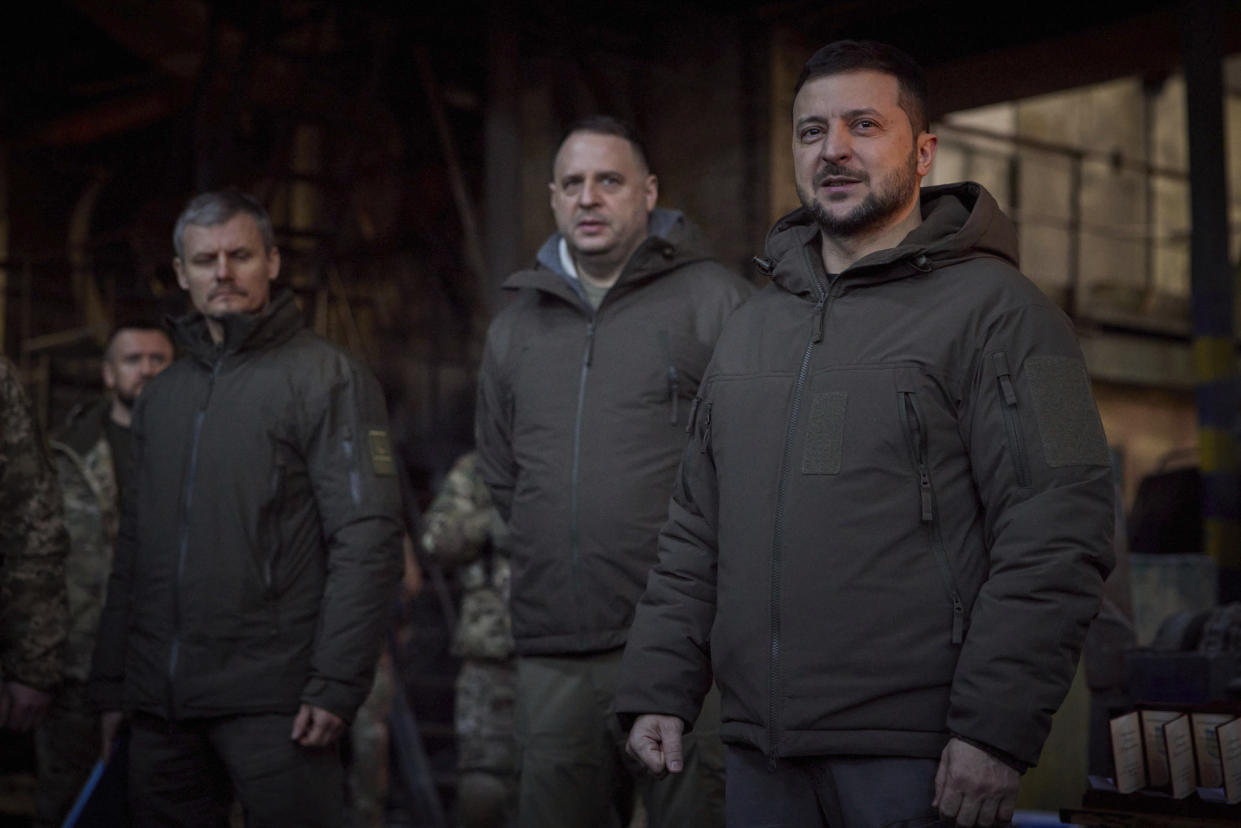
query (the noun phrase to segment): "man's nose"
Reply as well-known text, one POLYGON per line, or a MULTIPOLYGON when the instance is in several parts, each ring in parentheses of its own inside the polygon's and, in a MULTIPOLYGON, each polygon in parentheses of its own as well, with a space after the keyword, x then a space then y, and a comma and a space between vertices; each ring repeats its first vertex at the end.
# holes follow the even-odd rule
POLYGON ((226 252, 222 252, 214 259, 214 274, 217 279, 232 278, 232 272, 230 260, 226 252))
POLYGON ((821 145, 821 156, 826 159, 838 162, 848 158, 851 154, 851 136, 848 129, 842 124, 828 126, 827 134, 821 145))
POLYGON ((578 199, 578 203, 583 206, 590 206, 598 203, 597 194, 597 188, 589 181, 585 181, 580 189, 578 199))

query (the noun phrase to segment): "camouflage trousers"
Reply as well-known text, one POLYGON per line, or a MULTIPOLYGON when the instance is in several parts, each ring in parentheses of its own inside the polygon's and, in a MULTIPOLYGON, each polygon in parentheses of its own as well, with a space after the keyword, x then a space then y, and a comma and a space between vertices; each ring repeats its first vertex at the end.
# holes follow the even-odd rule
POLYGON ((467 659, 463 663, 456 682, 455 720, 459 769, 512 773, 516 766, 516 748, 513 729, 513 721, 516 675, 513 661, 495 662, 467 659))
POLYGON ((389 747, 390 737, 388 721, 396 685, 391 653, 385 648, 377 664, 371 692, 357 712, 350 730, 351 759, 347 772, 349 796, 349 824, 357 828, 378 828, 386 824, 386 812, 390 781, 389 747))
POLYGON ((516 676, 514 662, 510 660, 501 662, 466 658, 456 681, 455 719, 458 753, 458 799, 460 823, 464 828, 499 828, 509 824, 515 812, 517 795, 516 748, 513 725, 516 676))

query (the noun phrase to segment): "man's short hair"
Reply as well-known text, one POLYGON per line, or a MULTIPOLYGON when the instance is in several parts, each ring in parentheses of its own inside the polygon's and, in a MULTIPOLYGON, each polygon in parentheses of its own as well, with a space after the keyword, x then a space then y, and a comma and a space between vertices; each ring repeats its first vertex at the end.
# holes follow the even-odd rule
POLYGON ((165 325, 152 319, 142 318, 125 319, 114 325, 108 335, 103 353, 103 360, 110 359, 113 346, 119 334, 125 331, 143 331, 160 333, 172 344, 172 337, 165 325))
POLYGON ((635 126, 630 122, 608 115, 596 114, 581 119, 573 123, 563 134, 559 146, 563 146, 565 141, 574 133, 583 132, 594 134, 615 136, 624 139, 629 143, 640 166, 649 172, 650 166, 644 140, 635 126))
POLYGON ((874 41, 841 40, 830 43, 816 51, 806 63, 794 87, 794 97, 803 85, 812 79, 856 70, 875 70, 895 77, 899 84, 899 104, 906 113, 916 136, 929 130, 928 107, 928 90, 925 76, 921 68, 911 56, 896 47, 874 41))
POLYGON ((265 208, 252 196, 233 189, 203 193, 191 199, 178 218, 174 227, 173 236, 174 249, 178 258, 184 258, 184 234, 187 224, 208 227, 226 223, 239 213, 249 215, 256 221, 263 241, 265 251, 271 251, 275 246, 275 237, 271 219, 265 208))

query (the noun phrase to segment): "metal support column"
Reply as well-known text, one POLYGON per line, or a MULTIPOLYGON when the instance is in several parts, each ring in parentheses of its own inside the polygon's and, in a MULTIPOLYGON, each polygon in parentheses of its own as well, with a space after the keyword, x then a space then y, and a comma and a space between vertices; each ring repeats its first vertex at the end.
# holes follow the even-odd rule
POLYGON ((491 269, 484 297, 489 310, 497 307, 500 282, 521 265, 528 251, 520 250, 522 213, 521 206, 522 132, 520 105, 522 76, 519 32, 511 3, 492 3, 488 15, 488 43, 490 62, 485 119, 485 182, 486 260, 491 269))
POLYGON ((1220 602, 1241 600, 1241 466, 1238 462, 1238 439, 1241 434, 1241 377, 1238 368, 1234 314, 1235 297, 1228 257, 1227 166, 1224 138, 1222 52, 1219 35, 1223 4, 1217 0, 1187 0, 1182 12, 1191 202, 1191 275, 1196 391, 1199 421, 1199 453, 1204 490, 1203 511, 1206 550, 1220 567, 1220 602))

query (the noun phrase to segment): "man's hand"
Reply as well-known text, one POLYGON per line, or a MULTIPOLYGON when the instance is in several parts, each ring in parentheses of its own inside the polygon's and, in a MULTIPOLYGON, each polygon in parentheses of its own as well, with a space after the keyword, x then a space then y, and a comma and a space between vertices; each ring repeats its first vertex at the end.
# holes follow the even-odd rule
POLYGON ((290 738, 303 747, 328 747, 335 743, 347 727, 343 719, 324 709, 307 704, 302 704, 295 719, 290 738))
POLYGON ((14 681, 0 682, 0 726, 21 732, 33 730, 41 724, 51 704, 53 698, 51 694, 14 681))
POLYGON ((402 583, 402 600, 411 601, 421 591, 423 583, 422 571, 415 554, 414 541, 406 533, 403 537, 403 561, 404 565, 402 583))
POLYGON ((957 826, 986 826, 1008 824, 1013 816, 1020 777, 1016 770, 983 750, 953 737, 943 750, 935 779, 936 794, 932 806, 938 808, 942 818, 954 820, 957 826))
POLYGON ((100 758, 106 761, 111 755, 117 733, 124 718, 124 713, 120 711, 108 711, 101 713, 100 720, 101 731, 100 758))
POLYGON ((683 768, 681 737, 684 729, 684 723, 679 717, 655 714, 644 714, 637 718, 630 732, 626 747, 628 753, 639 760, 658 778, 669 772, 678 774, 683 768))

